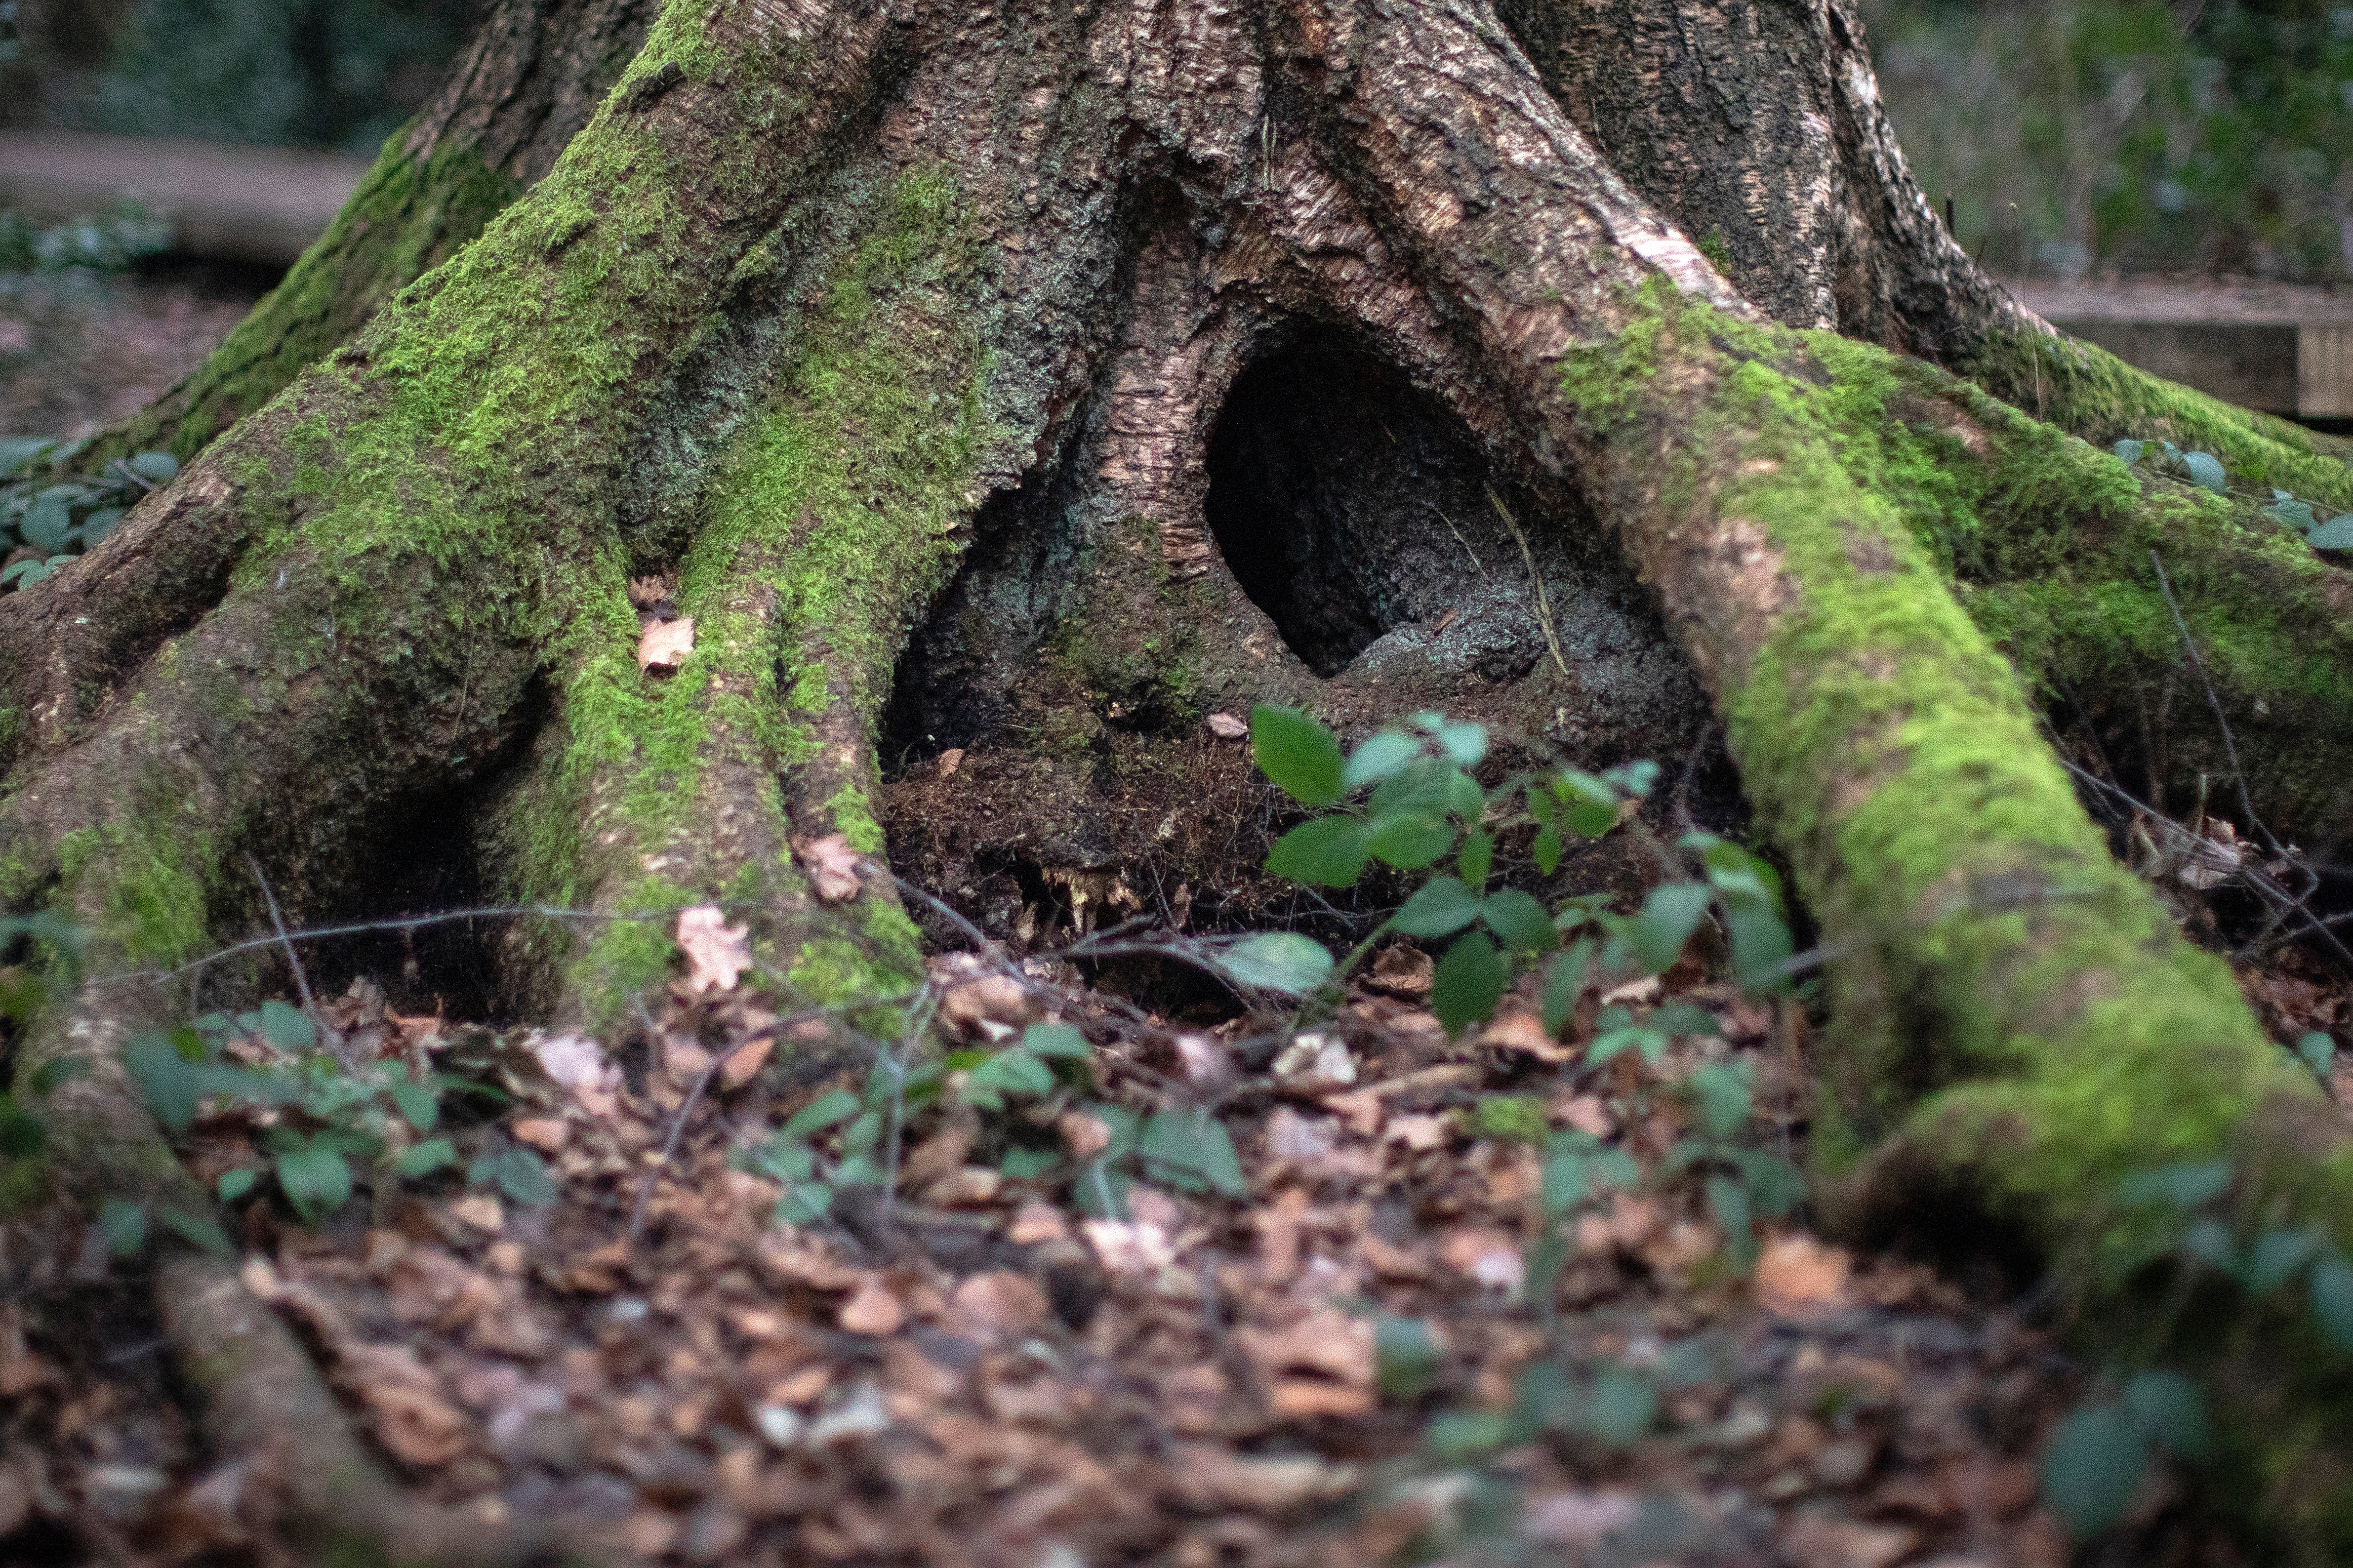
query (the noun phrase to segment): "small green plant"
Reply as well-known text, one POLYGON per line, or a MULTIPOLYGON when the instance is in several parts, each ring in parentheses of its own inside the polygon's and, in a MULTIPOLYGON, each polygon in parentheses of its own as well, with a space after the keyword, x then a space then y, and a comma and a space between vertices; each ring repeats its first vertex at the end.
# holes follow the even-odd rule
MULTIPOLYGON (((2116 442, 2113 454, 2128 466, 2195 486, 2219 496, 2230 495, 2230 477, 2220 458, 2200 450, 2183 451, 2169 442, 2126 439, 2116 442)), ((2263 520, 2297 532, 2313 550, 2353 550, 2353 512, 2323 519, 2319 504, 2303 500, 2275 487, 2264 487, 2269 499, 2256 510, 2263 520)))
MULTIPOLYGON (((379 1181, 425 1178, 464 1163, 453 1139, 440 1130, 444 1094, 456 1090, 498 1099, 498 1091, 470 1080, 433 1074, 419 1079, 396 1062, 347 1068, 320 1047, 315 1026, 302 1011, 275 999, 241 1015, 209 1014, 174 1030, 142 1032, 125 1044, 124 1063, 158 1121, 174 1135, 186 1133, 203 1107, 265 1112, 260 1139, 265 1163, 229 1169, 219 1176, 216 1194, 225 1202, 237 1202, 270 1183, 305 1223, 315 1224, 341 1208, 361 1185, 354 1163, 379 1181), (241 1042, 269 1058, 268 1065, 243 1065, 223 1058, 231 1042, 241 1042)), ((516 1203, 543 1206, 558 1195, 555 1180, 536 1153, 512 1147, 484 1153, 466 1166, 469 1184, 494 1187, 516 1203)))
POLYGON ((144 258, 169 250, 174 237, 172 226, 134 199, 127 198, 106 212, 49 226, 36 226, 13 210, 0 209, 0 273, 117 272, 126 270, 144 258))
POLYGON ((0 572, 0 587, 19 588, 39 582, 104 540, 142 496, 168 482, 177 474, 177 460, 164 451, 145 452, 111 463, 99 477, 44 482, 43 472, 72 454, 73 447, 44 437, 0 437, 0 554, 26 547, 39 552, 37 559, 22 559, 0 572))
POLYGON ((1804 1196, 1804 1182, 1795 1167, 1779 1155, 1746 1147, 1738 1142, 1754 1110, 1749 1062, 1703 1063, 1684 1083, 1696 1120, 1696 1131, 1677 1142, 1665 1159, 1666 1173, 1701 1172, 1710 1209, 1727 1237, 1727 1253, 1735 1268, 1744 1273, 1754 1267, 1759 1250, 1754 1228, 1757 1218, 1779 1219, 1792 1212, 1804 1196))
MULTIPOLYGON (((2341 1355, 2353 1355, 2353 1263, 2321 1225, 2267 1226, 2248 1236, 2226 1212, 2234 1177, 2229 1161, 2174 1163, 2132 1175, 2117 1187, 2118 1206, 2137 1225, 2138 1245, 2116 1265, 2126 1274, 2168 1258, 2175 1265, 2168 1323, 2177 1320, 2199 1288, 2219 1285, 2253 1302, 2286 1305, 2300 1280, 2302 1303, 2324 1345, 2341 1355)), ((2044 1451, 2042 1478, 2045 1500, 2077 1540, 2097 1537, 2121 1519, 2155 1457, 2162 1451, 2187 1464, 2202 1464, 2212 1457, 2211 1426, 2202 1394, 2185 1375, 2159 1365, 2115 1372, 2058 1426, 2044 1451)))
POLYGON ((1778 873, 1757 856, 1712 834, 1689 833, 1675 846, 1700 875, 1654 887, 1636 914, 1614 913, 1606 899, 1584 895, 1546 903, 1521 888, 1489 889, 1502 837, 1526 831, 1529 858, 1539 876, 1552 876, 1572 839, 1601 837, 1633 821, 1659 774, 1654 763, 1634 763, 1594 775, 1567 766, 1482 787, 1471 773, 1487 755, 1485 730, 1429 712, 1373 734, 1347 754, 1323 723, 1296 710, 1259 706, 1250 722, 1256 762, 1269 779, 1316 816, 1282 835, 1266 860, 1271 873, 1322 887, 1350 888, 1375 864, 1430 875, 1343 964, 1329 967, 1325 984, 1343 977, 1383 933, 1451 942, 1436 965, 1430 1007, 1451 1033, 1486 1020, 1519 973, 1543 967, 1545 1024, 1557 1034, 1591 968, 1623 976, 1656 975, 1671 966, 1713 912, 1723 929, 1735 977, 1752 990, 1779 986, 1792 952, 1778 873))

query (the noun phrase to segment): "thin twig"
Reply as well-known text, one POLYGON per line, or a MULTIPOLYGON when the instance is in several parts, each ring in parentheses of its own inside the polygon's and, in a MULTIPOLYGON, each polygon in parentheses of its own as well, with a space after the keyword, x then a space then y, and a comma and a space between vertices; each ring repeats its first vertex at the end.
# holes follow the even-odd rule
POLYGON ((2152 548, 2149 553, 2163 595, 2189 658, 2200 680, 2211 710, 2218 725, 2226 756, 2230 763, 2240 804, 2251 825, 2258 831, 2274 854, 2285 858, 2286 852, 2254 811, 2232 731, 2204 662, 2187 626, 2158 552, 2152 548))
POLYGON ((332 1054, 348 1072, 360 1064, 347 1055, 342 1036, 324 1016, 311 992, 303 965, 283 921, 278 904, 259 859, 248 848, 244 855, 265 899, 265 905, 277 941, 290 965, 301 1009, 325 1040, 332 1054))
POLYGON ((1535 563, 1531 548, 1523 531, 1493 487, 1487 486, 1486 495, 1518 546, 1536 595, 1542 627, 1552 659, 1564 678, 1573 679, 1558 641, 1546 584, 1535 563))

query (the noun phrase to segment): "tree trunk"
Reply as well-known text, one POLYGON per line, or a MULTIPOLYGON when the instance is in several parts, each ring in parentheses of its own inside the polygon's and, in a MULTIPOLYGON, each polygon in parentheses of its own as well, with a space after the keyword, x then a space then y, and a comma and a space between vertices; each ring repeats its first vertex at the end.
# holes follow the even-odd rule
MULTIPOLYGON (((2333 840, 2346 821, 2353 685, 2344 574, 2214 498, 2157 493, 2073 436, 2170 436, 2315 500, 2353 506, 2353 476, 2313 437, 2163 384, 2049 332, 1952 245, 1903 166, 1844 4, 1675 5, 1665 0, 1258 0, 1221 5, 952 6, 914 0, 681 0, 512 3, 321 244, 210 364, 121 437, 195 458, 83 563, 0 605, 10 790, 0 806, 0 896, 66 909, 92 931, 95 973, 180 963, 254 916, 248 852, 298 912, 349 906, 420 822, 463 821, 466 858, 509 897, 617 916, 718 900, 752 911, 759 952, 805 998, 855 1002, 914 973, 918 933, 886 889, 842 891, 807 869, 837 835, 1006 927, 1043 905, 1076 920, 1228 885, 1249 915, 1267 804, 1204 715, 1300 701, 1350 728, 1436 704, 1586 763, 1688 754, 1717 723, 1760 834, 1786 856, 1831 959, 1831 1083, 1819 1137, 1853 1225, 1988 1214, 2058 1258, 2086 1321, 2149 1323, 2155 1299, 2116 1271, 2116 1179, 2164 1161, 2232 1154, 2250 1203, 2270 1194, 2353 1244, 2353 1143, 2242 1005, 2224 964, 2188 945, 2077 805, 2031 700, 2056 690, 2168 788, 2223 768, 2203 712, 2136 727, 2180 658, 2152 550, 2217 680, 2258 809, 2280 834, 2333 840), (638 668, 642 605, 692 617, 693 651, 672 674, 638 668)), ((2246 1347, 2215 1372, 2249 1489, 2305 1561, 2348 1548, 2343 1383, 2316 1358, 2263 1380, 2246 1347)), ((511 994, 570 1025, 607 1026, 674 958, 661 925, 618 918, 512 945, 511 994)), ((18 1065, 104 1043, 162 1000, 95 985, 37 1030, 18 1065)), ((71 1085, 101 1174, 155 1156, 104 1071, 71 1085)))

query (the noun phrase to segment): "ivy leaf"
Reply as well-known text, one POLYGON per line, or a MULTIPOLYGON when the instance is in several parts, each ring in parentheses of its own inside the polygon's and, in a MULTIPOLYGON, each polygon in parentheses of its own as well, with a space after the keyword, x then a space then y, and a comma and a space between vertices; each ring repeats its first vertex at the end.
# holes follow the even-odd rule
POLYGON ((111 1197, 101 1204, 98 1222, 111 1255, 118 1258, 126 1258, 138 1255, 145 1246, 148 1226, 148 1213, 146 1205, 111 1197))
POLYGON ((421 1133, 431 1131, 438 1122, 440 1106, 438 1094, 428 1087, 406 1079, 398 1079, 391 1085, 390 1095, 396 1109, 416 1131, 421 1133))
POLYGON ((848 1089, 836 1089, 822 1096, 790 1117, 781 1130, 785 1138, 804 1139, 850 1119, 858 1113, 862 1103, 857 1095, 848 1089))
POLYGON ((1419 938, 1436 938, 1453 934, 1481 917, 1482 902, 1459 879, 1442 874, 1428 880, 1409 897, 1390 921, 1391 928, 1403 934, 1419 938))
POLYGON ((1660 973, 1673 964, 1705 914, 1714 893, 1704 883, 1667 884, 1651 889, 1641 911, 1628 926, 1626 935, 1636 962, 1645 974, 1660 973))
POLYGON ((1375 1359, 1377 1387, 1386 1398, 1408 1402, 1428 1392, 1435 1384, 1443 1364, 1443 1353, 1428 1325, 1419 1320, 1383 1315, 1375 1320, 1375 1359))
POLYGON ((133 473, 155 484, 167 483, 176 476, 179 467, 177 459, 170 453, 158 450, 139 452, 124 461, 125 467, 133 473))
POLYGON ((2353 550, 2353 512, 2336 517, 2314 529, 2307 536, 2307 543, 2315 550, 2353 550))
POLYGON ((1077 1060, 1091 1060, 1094 1052, 1083 1034, 1071 1025, 1040 1023, 1029 1026, 1020 1039, 1022 1048, 1040 1058, 1077 1060))
POLYGON ((1211 960, 1222 973, 1243 986, 1294 996, 1307 995, 1323 984, 1335 966, 1331 952, 1311 939, 1294 932, 1267 932, 1250 936, 1222 950, 1211 960))
POLYGON ((1371 828, 1353 816, 1335 815, 1308 821, 1284 834, 1273 846, 1265 865, 1270 873, 1295 881, 1334 888, 1351 887, 1362 874, 1371 853, 1371 828))
POLYGON ((2212 455, 2200 450, 2183 453, 2181 460, 2193 484, 2218 495, 2227 492, 2227 474, 2221 462, 2212 455))
POLYGON ((151 1111, 172 1133, 185 1133, 191 1124, 200 1092, 197 1068, 184 1058, 169 1037, 153 1030, 135 1036, 123 1048, 124 1066, 141 1088, 151 1111))
POLYGON ((353 1194, 353 1180, 348 1163, 343 1152, 312 1141, 277 1154, 275 1164, 280 1187, 306 1223, 313 1223, 340 1207, 353 1194))
POLYGON ((1617 1367, 1605 1368, 1597 1377, 1585 1405, 1582 1424, 1603 1446, 1614 1449, 1629 1448, 1647 1432, 1655 1419, 1658 1407, 1657 1393, 1649 1382, 1617 1367))
POLYGON ((2076 1540, 2087 1540, 2105 1531, 2122 1516, 2139 1486, 2150 1457, 2149 1441, 2137 1423, 2118 1405, 2079 1408, 2060 1425, 2044 1453, 2041 1474, 2043 1500, 2076 1540))
POLYGON ((259 1171, 251 1167, 236 1167, 223 1172, 216 1181, 216 1194, 220 1201, 226 1204, 237 1202, 248 1194, 256 1185, 259 1177, 259 1171))
POLYGON ((259 1031, 273 1045, 288 1052, 303 1053, 314 1049, 318 1043, 317 1032, 311 1019, 299 1008, 274 998, 261 1004, 259 1031))
POLYGON ((1050 1068, 1041 1059, 1024 1049, 1015 1048, 997 1052, 971 1071, 967 1080, 967 1090, 985 1090, 1001 1094, 1042 1098, 1052 1093, 1056 1082, 1050 1068))
POLYGON ((2147 1436, 2187 1463, 2200 1463, 2212 1457, 2212 1433, 2204 1399, 2196 1385, 2179 1373, 2157 1368, 2137 1373, 2122 1391, 2123 1408, 2147 1436))
POLYGON ((1253 709, 1250 728, 1255 760, 1261 773, 1301 805, 1313 808, 1328 805, 1340 798, 1345 787, 1345 765, 1336 739, 1328 728, 1301 710, 1261 704, 1253 709))
POLYGON ((1398 869, 1415 870, 1430 866, 1454 846, 1458 829, 1449 821, 1422 814, 1402 814, 1375 819, 1370 825, 1366 842, 1373 857, 1398 869))
POLYGON ((437 1138, 423 1142, 403 1152, 395 1162, 396 1172, 402 1177, 412 1179, 419 1178, 458 1163, 458 1154, 452 1142, 448 1138, 437 1138))
POLYGON ((2112 451, 2118 459, 2129 466, 2138 462, 2146 448, 2147 443, 2133 439, 2120 439, 2115 443, 2112 451))
POLYGON ((1382 731, 1364 741, 1348 758, 1343 774, 1344 788, 1354 789, 1383 781, 1402 771, 1423 754, 1421 742, 1413 737, 1396 731, 1382 731))
POLYGON ((1450 1035, 1459 1034, 1467 1025, 1486 1020, 1492 1014, 1509 980, 1509 963, 1485 932, 1474 931, 1458 939, 1440 959, 1434 972, 1430 1007, 1450 1035))
POLYGON ((1485 923, 1511 950, 1534 952, 1549 952, 1557 945, 1558 934, 1549 913, 1534 896, 1518 889, 1504 889, 1486 898, 1480 911, 1485 923))
POLYGON ((1688 1081, 1701 1128, 1710 1137, 1721 1141, 1733 1138, 1746 1122, 1753 1108, 1752 1092, 1746 1075, 1729 1062, 1711 1062, 1695 1068, 1688 1081))
POLYGON ((2348 1264, 2343 1256, 2333 1249, 2314 1265, 2307 1282, 2312 1308, 2326 1338, 2339 1352, 2353 1352, 2353 1264, 2348 1264))
POLYGON ((1172 1177, 1188 1177, 1229 1197, 1246 1196, 1248 1188, 1232 1140, 1222 1124, 1205 1109, 1159 1111, 1146 1119, 1135 1146, 1138 1156, 1172 1177))

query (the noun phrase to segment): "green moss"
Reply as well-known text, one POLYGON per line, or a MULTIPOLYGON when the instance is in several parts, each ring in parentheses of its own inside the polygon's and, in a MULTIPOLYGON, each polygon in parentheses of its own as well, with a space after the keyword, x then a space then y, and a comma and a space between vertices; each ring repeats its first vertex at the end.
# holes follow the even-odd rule
POLYGON ((2184 449, 2211 451, 2235 474, 2340 508, 2353 509, 2353 471, 2345 444, 2272 416, 2238 408, 2143 372, 2089 343, 2023 334, 1990 338, 1966 370, 1989 392, 2070 433, 2103 447, 2123 438, 2170 440, 2184 449))
POLYGON ((57 849, 62 902, 94 927, 93 932, 107 947, 133 962, 177 964, 201 953, 207 938, 207 880, 216 861, 211 835, 189 830, 167 807, 151 802, 145 817, 76 830, 62 837, 57 849))
POLYGON ((162 446, 186 461, 245 416, 261 407, 305 370, 343 342, 397 292, 476 237, 491 219, 522 193, 520 184, 484 163, 473 147, 448 141, 422 162, 406 151, 406 129, 391 136, 332 225, 211 355, 172 393, 91 447, 90 462, 162 446))

